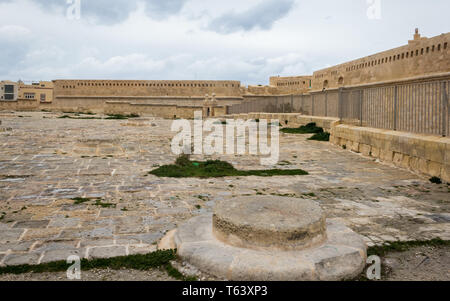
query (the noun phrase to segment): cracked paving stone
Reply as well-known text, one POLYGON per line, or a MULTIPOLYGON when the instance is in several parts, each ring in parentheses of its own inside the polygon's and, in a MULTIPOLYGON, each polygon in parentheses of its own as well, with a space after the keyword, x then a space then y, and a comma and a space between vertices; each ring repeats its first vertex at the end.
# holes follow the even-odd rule
POLYGON ((88 252, 88 257, 91 258, 106 258, 113 257, 126 256, 126 247, 124 246, 113 246, 111 247, 98 247, 90 248, 88 252))
POLYGON ((39 220, 33 221, 35 220, 32 220, 28 221, 21 221, 16 223, 13 228, 22 228, 26 229, 31 228, 35 229, 38 228, 45 228, 48 226, 49 222, 48 220, 39 220))
POLYGON ((40 253, 29 253, 25 254, 10 254, 6 256, 3 263, 8 266, 21 265, 25 264, 34 265, 38 264, 38 261, 41 255, 40 253))
POLYGON ((70 256, 74 255, 84 259, 86 251, 85 249, 57 249, 53 250, 45 251, 40 263, 45 263, 59 261, 66 261, 69 257, 70 256))
POLYGON ((17 241, 25 231, 24 229, 8 229, 0 232, 0 242, 6 242, 17 241))

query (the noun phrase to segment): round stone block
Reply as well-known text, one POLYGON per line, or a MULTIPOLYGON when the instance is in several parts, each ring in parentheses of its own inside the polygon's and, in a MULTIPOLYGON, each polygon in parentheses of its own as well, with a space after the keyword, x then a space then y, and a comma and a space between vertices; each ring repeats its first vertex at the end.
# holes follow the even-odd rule
POLYGON ((360 274, 364 269, 366 258, 366 245, 360 236, 345 226, 333 221, 327 221, 327 239, 321 244, 308 249, 291 251, 271 250, 259 250, 242 248, 229 245, 218 239, 212 234, 212 213, 193 218, 178 228, 172 239, 181 258, 205 272, 224 280, 241 281, 314 281, 318 280, 333 281, 352 279, 360 274))
POLYGON ((326 217, 320 206, 311 200, 271 196, 258 196, 254 197, 240 197, 222 201, 217 204, 213 216, 213 234, 219 240, 232 246, 260 250, 300 250, 319 245, 326 240, 326 217))

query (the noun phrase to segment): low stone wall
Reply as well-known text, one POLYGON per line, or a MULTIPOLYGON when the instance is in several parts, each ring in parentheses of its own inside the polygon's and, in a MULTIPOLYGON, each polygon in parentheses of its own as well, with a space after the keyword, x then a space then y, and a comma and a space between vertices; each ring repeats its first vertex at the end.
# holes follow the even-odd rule
POLYGON ((175 118, 183 118, 190 119, 194 118, 194 111, 202 111, 203 107, 189 106, 166 105, 156 104, 139 104, 127 102, 112 101, 110 102, 106 102, 104 110, 106 114, 137 114, 143 116, 147 115, 152 116, 170 119, 175 118))
POLYGON ((33 100, 19 100, 21 99, 14 101, 0 101, 0 110, 21 111, 35 111, 40 110, 40 107, 42 103, 43 108, 47 106, 47 104, 38 102, 39 101, 33 100))
POLYGON ((371 128, 359 127, 341 124, 334 127, 331 132, 331 142, 335 144, 364 155, 379 159, 382 161, 392 163, 397 166, 411 170, 411 171, 438 177, 445 181, 450 183, 450 138, 424 135, 393 131, 371 128))
POLYGON ((381 161, 390 163, 402 168, 408 169, 414 172, 430 176, 435 176, 440 178, 444 181, 450 183, 450 138, 437 136, 426 135, 364 127, 343 124, 336 118, 306 116, 295 114, 250 113, 248 114, 224 115, 222 119, 278 119, 283 126, 296 127, 313 122, 331 133, 330 142, 354 152, 360 153, 365 156, 376 158, 381 161))
POLYGON ((339 119, 330 117, 325 117, 305 116, 298 113, 251 113, 247 114, 225 115, 221 116, 222 119, 257 119, 278 120, 283 126, 296 127, 309 124, 310 123, 316 123, 316 125, 323 128, 327 131, 330 131, 333 126, 339 123, 339 119))

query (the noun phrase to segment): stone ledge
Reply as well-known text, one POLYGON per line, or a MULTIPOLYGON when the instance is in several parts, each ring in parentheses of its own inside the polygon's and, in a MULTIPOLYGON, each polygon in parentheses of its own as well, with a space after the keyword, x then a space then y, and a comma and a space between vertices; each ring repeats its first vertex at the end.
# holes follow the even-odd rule
POLYGON ((445 181, 450 182, 450 149, 450 138, 401 132, 379 129, 353 126, 340 124, 332 128, 330 142, 340 146, 345 146, 350 150, 360 153, 366 156, 370 156, 406 169, 426 175, 439 177, 445 181))
POLYGON ((297 251, 259 251, 229 246, 215 239, 212 233, 212 214, 207 214, 190 220, 180 227, 175 235, 174 240, 178 250, 178 254, 185 260, 202 270, 223 279, 238 281, 312 281, 316 280, 331 281, 350 279, 359 275, 364 269, 366 258, 366 245, 360 236, 348 228, 333 221, 327 221, 327 234, 329 238, 324 244, 307 250, 297 251))

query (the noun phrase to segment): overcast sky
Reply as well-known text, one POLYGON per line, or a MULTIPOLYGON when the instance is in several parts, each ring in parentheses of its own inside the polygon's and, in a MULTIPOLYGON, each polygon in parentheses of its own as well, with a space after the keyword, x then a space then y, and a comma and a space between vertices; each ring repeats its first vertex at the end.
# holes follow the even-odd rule
POLYGON ((81 14, 78 20, 73 4, 67 4, 78 0, 0 0, 0 79, 18 80, 87 79, 157 79, 182 80, 192 79, 239 80, 244 84, 267 84, 269 76, 278 75, 285 76, 310 74, 316 70, 406 44, 412 37, 415 27, 419 27, 422 34, 429 37, 450 31, 450 0, 307 0, 81 0, 81 14), (380 1, 380 14, 372 2, 380 1))

